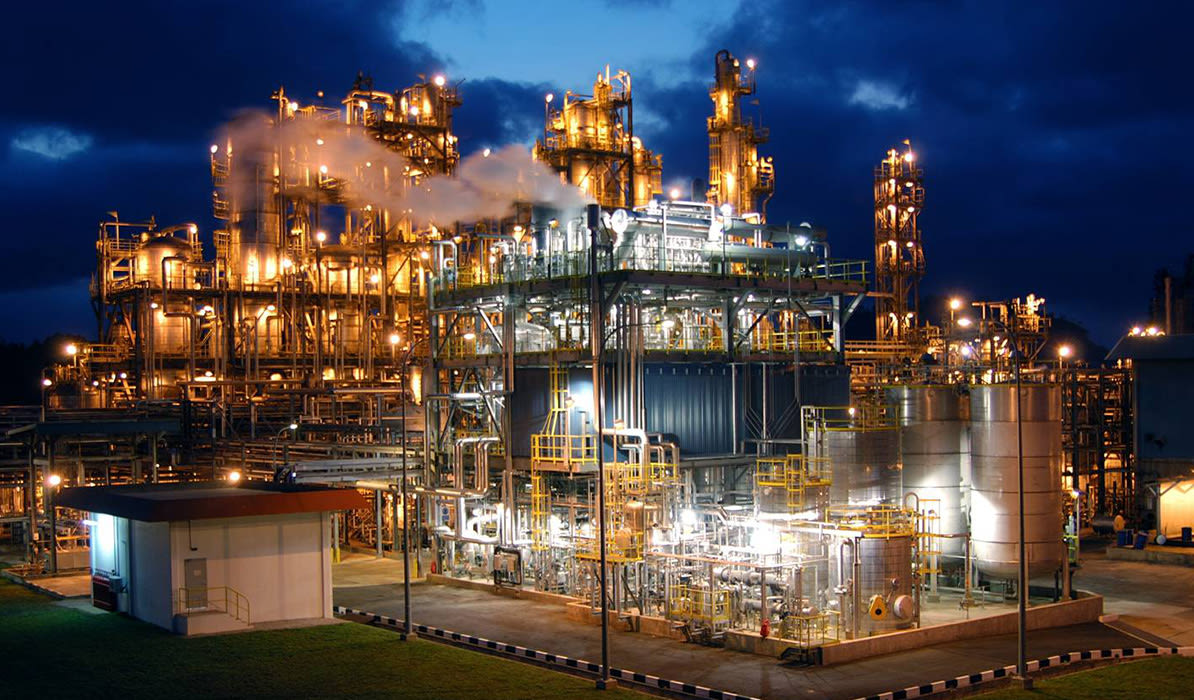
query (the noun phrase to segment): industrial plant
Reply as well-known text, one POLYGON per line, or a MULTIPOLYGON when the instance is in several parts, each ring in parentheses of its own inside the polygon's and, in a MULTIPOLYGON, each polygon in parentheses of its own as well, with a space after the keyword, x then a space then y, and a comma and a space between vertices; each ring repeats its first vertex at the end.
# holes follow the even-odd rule
MULTIPOLYGON (((360 507, 329 514, 329 547, 408 559, 412 574, 568 596, 586 616, 748 652, 774 642, 812 664, 841 643, 970 617, 979 605, 1032 598, 1034 604, 1076 599, 1081 576, 1072 577, 1080 532, 1154 528, 1177 467, 1137 465, 1133 356, 1082 363, 1053 338, 1045 300, 1028 289, 1014 299, 958 298, 923 307, 919 286, 933 266, 920 225, 933 170, 908 140, 875 154, 873 181, 874 259, 834 258, 831 246, 848 235, 807 223, 777 225, 766 217, 770 199, 782 196, 783 167, 766 154, 770 130, 751 114, 760 67, 723 51, 714 56, 708 121, 708 176, 689 187, 664 189, 666 160, 636 133, 631 75, 605 67, 583 91, 544 95, 544 126, 531 147, 461 144, 452 121, 468 90, 439 75, 391 92, 360 75, 341 99, 276 91, 262 109, 240 114, 210 147, 211 207, 219 228, 108 216, 98 224, 91 299, 97 321, 93 340, 71 342, 42 377, 43 405, 7 411, 0 488, 1 528, 26 549, 28 567, 39 572, 87 566, 96 518, 54 502, 63 488, 229 481, 357 491, 360 507), (873 340, 847 340, 846 326, 871 325, 873 340)), ((1133 343, 1167 340, 1162 326, 1138 329, 1133 343)), ((130 609, 115 584, 113 608, 130 609)))

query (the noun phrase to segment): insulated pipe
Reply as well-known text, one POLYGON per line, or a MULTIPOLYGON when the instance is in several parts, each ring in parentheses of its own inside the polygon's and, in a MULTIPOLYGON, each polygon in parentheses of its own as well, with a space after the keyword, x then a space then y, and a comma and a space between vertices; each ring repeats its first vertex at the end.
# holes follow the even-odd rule
POLYGON ((623 437, 637 438, 640 442, 635 445, 624 445, 623 449, 634 449, 638 451, 641 465, 645 471, 648 465, 647 460, 647 448, 649 444, 647 433, 642 429, 620 428, 602 428, 602 436, 623 437))
POLYGON ((453 271, 457 270, 458 258, 457 246, 452 240, 436 240, 431 242, 434 247, 435 253, 435 260, 437 276, 442 278, 444 271, 444 265, 445 261, 442 249, 446 247, 451 249, 453 265, 453 271))

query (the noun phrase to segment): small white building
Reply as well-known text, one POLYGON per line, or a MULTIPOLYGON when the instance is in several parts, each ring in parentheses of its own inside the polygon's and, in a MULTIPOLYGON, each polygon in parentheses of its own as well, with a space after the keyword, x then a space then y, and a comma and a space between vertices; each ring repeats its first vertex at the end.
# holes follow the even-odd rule
POLYGON ((251 482, 201 482, 65 489, 55 499, 55 505, 90 512, 93 603, 98 607, 119 611, 184 635, 239 630, 261 623, 332 618, 331 548, 330 512, 367 506, 359 492, 352 490, 251 482))

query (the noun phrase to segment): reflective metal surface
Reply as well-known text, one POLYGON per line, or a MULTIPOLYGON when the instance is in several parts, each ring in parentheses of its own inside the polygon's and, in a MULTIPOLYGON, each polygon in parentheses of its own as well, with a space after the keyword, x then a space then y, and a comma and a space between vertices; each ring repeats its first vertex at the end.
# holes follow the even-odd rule
POLYGON ((899 432, 895 429, 831 429, 823 432, 810 448, 815 456, 830 458, 832 470, 831 502, 835 504, 861 505, 896 501, 901 498, 899 462, 899 432))
MULTIPOLYGON (((963 479, 963 458, 966 448, 965 430, 969 412, 969 401, 952 386, 902 386, 889 389, 888 398, 897 410, 901 427, 901 451, 903 467, 903 494, 916 494, 921 512, 929 511, 938 518, 930 522, 934 532, 941 535, 964 534, 968 530, 963 496, 970 486, 963 479)), ((943 538, 935 541, 938 550, 947 555, 963 555, 965 550, 964 538, 943 538)))
POLYGON ((861 562, 860 572, 861 614, 862 628, 874 631, 896 629, 910 626, 913 621, 912 617, 899 618, 892 609, 885 618, 876 620, 867 615, 866 611, 873 596, 880 595, 886 600, 890 608, 899 597, 912 595, 912 542, 910 537, 870 538, 858 539, 861 562))
MULTIPOLYGON (((1013 385, 974 386, 970 391, 972 476, 970 515, 973 549, 979 570, 991 577, 1015 578, 1018 568, 1018 477, 1016 391, 1013 385)), ((1023 420, 1022 424, 1025 492, 1025 534, 1029 574, 1033 576, 1047 574, 1060 566, 1064 550, 1062 538, 1061 451, 1061 404, 1059 387, 1047 385, 1027 385, 1022 388, 1023 420)))

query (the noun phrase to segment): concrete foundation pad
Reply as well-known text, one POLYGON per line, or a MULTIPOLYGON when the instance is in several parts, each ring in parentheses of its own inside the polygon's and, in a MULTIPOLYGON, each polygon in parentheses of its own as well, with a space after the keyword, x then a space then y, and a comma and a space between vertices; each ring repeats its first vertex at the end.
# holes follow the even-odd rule
MULTIPOLYGON (((822 665, 839 664, 875 656, 916 649, 943 643, 1016 633, 1019 613, 1012 611, 868 637, 828 644, 813 650, 812 658, 822 665)), ((510 597, 564 606, 567 620, 588 625, 600 625, 600 616, 594 613, 589 603, 569 596, 508 587, 496 587, 487 581, 459 579, 431 574, 427 582, 487 592, 510 597)), ((1028 609, 1029 630, 1045 629, 1099 621, 1103 611, 1103 598, 1097 595, 1081 594, 1079 599, 1036 605, 1028 609)), ((608 614, 611 629, 632 631, 654 636, 681 640, 685 639, 681 624, 671 620, 632 612, 619 614, 612 611, 608 614)), ((756 632, 735 630, 725 633, 725 649, 778 658, 788 649, 801 647, 797 642, 773 637, 763 638, 756 632)))
MULTIPOLYGON (((819 662, 823 665, 836 664, 944 643, 1016 633, 1018 625, 1018 612, 1012 612, 900 631, 860 639, 848 640, 820 647, 819 662)), ((1077 599, 1034 606, 1027 610, 1028 630, 1036 630, 1067 626, 1098 621, 1103 612, 1103 600, 1101 596, 1086 594, 1077 599)))
POLYGON ((1157 545, 1148 545, 1143 549, 1139 549, 1120 547, 1109 547, 1106 552, 1106 558, 1110 560, 1142 562, 1158 564, 1194 567, 1194 548, 1178 547, 1165 547, 1157 545))
POLYGON ((12 571, 4 571, 2 576, 14 582, 55 598, 89 598, 91 594, 91 577, 89 572, 76 572, 49 576, 23 577, 12 571))

